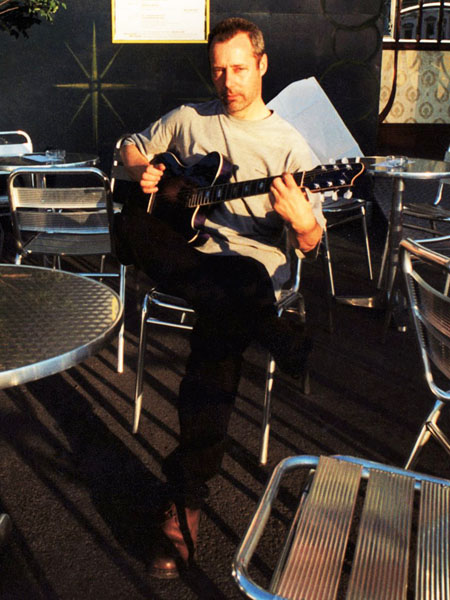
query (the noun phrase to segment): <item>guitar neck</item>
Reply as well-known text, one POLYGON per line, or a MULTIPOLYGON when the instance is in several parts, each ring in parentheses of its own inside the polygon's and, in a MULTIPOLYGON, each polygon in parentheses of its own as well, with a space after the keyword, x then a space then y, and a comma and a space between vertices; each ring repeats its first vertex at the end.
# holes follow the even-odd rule
MULTIPOLYGON (((207 187, 200 187, 190 192, 186 200, 186 207, 191 208, 219 203, 240 198, 253 196, 268 193, 275 176, 265 178, 220 184, 207 187)), ((314 192, 324 192, 351 186, 356 178, 365 170, 363 164, 357 163, 358 170, 354 169, 355 165, 348 164, 340 165, 323 165, 307 172, 298 172, 292 174, 297 185, 305 187, 314 192)))

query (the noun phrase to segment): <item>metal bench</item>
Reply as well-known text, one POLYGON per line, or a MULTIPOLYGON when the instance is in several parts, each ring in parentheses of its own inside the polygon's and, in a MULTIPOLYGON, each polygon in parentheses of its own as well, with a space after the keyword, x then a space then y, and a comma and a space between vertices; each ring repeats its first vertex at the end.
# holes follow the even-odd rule
POLYGON ((433 600, 450 599, 450 481, 351 457, 323 457, 299 456, 285 459, 275 469, 237 553, 233 565, 233 575, 242 592, 252 599, 327 600, 342 598, 350 600, 396 600, 410 598, 433 600), (300 468, 308 470, 307 483, 300 495, 298 507, 292 520, 268 589, 263 587, 249 576, 249 564, 268 521, 283 478, 287 473, 300 468), (349 563, 351 567, 348 578, 341 575, 349 563), (411 578, 416 582, 409 585, 411 578))

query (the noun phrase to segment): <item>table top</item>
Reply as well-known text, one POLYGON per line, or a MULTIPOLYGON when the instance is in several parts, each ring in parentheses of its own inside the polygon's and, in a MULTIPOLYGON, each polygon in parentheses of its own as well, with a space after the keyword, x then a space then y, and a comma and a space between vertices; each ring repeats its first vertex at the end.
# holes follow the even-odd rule
POLYGON ((98 162, 98 158, 95 154, 68 152, 63 160, 59 162, 53 162, 45 158, 45 152, 33 152, 35 153, 26 154, 19 156, 0 156, 0 174, 7 174, 19 167, 36 167, 55 168, 91 166, 95 166, 98 162))
POLYGON ((98 351, 116 332, 120 326, 123 309, 119 296, 109 287, 93 279, 67 272, 38 267, 0 264, 0 388, 21 384, 57 373, 75 365, 98 351))
MULTIPOLYGON (((388 157, 384 156, 370 156, 359 159, 371 174, 387 177, 400 177, 406 179, 440 179, 446 177, 450 177, 450 163, 437 160, 418 158, 408 158, 404 166, 397 166, 394 159, 389 165, 388 157)), ((393 157, 396 159, 400 157, 393 157)))

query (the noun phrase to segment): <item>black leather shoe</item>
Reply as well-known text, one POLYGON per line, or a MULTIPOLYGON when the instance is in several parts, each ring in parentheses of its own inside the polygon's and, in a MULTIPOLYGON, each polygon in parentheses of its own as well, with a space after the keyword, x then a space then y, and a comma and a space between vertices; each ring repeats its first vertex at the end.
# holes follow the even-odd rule
POLYGON ((149 567, 149 575, 161 579, 172 579, 178 577, 181 569, 188 567, 193 561, 195 557, 197 542, 200 517, 200 509, 191 509, 177 506, 173 502, 165 512, 159 527, 157 545, 149 567))

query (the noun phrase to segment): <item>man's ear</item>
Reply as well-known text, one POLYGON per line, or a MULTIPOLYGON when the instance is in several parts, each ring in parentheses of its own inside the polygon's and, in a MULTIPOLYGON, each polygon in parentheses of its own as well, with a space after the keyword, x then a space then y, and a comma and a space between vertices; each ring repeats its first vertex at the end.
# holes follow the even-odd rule
POLYGON ((261 76, 262 76, 267 72, 268 64, 268 59, 267 54, 263 54, 260 59, 259 64, 259 68, 261 76))

